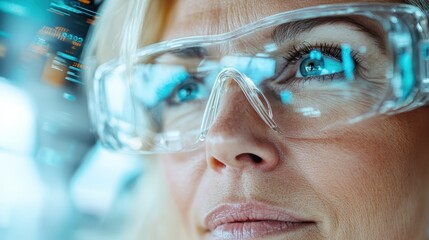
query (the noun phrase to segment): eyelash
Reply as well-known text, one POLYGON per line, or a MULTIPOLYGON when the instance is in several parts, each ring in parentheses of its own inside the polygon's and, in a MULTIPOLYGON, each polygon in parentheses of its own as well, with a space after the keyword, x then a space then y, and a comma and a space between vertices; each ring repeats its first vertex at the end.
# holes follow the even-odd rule
MULTIPOLYGON (((334 58, 338 60, 341 60, 341 55, 342 51, 341 47, 337 44, 333 43, 317 43, 313 45, 305 42, 298 45, 294 45, 287 56, 282 58, 284 58, 286 62, 286 66, 292 63, 292 64, 302 59, 303 56, 306 55, 310 54, 310 52, 316 49, 317 50, 321 51, 322 53, 334 58)), ((352 57, 354 61, 358 64, 360 60, 358 56, 358 52, 352 51, 352 57)))
MULTIPOLYGON (((319 50, 323 55, 331 57, 341 61, 342 50, 340 45, 333 43, 320 43, 310 44, 306 42, 296 45, 294 45, 287 55, 282 57, 285 61, 284 65, 280 71, 280 76, 291 64, 295 64, 299 61, 306 55, 310 54, 311 51, 315 50, 319 50)), ((335 74, 331 74, 316 76, 305 77, 297 79, 293 78, 291 79, 287 79, 288 84, 303 83, 314 80, 325 81, 334 80, 340 73, 335 74)), ((351 54, 355 65, 355 69, 359 72, 359 67, 360 69, 362 59, 360 58, 358 53, 352 50, 351 54)), ((286 79, 278 79, 277 83, 284 84, 286 79)))

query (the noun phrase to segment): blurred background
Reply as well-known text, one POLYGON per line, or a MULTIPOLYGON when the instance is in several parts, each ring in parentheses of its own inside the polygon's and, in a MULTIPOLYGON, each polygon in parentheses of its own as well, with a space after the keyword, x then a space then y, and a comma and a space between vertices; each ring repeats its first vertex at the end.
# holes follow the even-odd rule
POLYGON ((98 11, 103 4, 101 0, 0 0, 0 240, 45 240, 118 239, 121 230, 126 224, 134 184, 141 174, 139 162, 135 157, 109 152, 100 148, 91 130, 86 104, 85 86, 80 77, 80 72, 83 67, 80 58, 90 27, 99 15, 98 11))

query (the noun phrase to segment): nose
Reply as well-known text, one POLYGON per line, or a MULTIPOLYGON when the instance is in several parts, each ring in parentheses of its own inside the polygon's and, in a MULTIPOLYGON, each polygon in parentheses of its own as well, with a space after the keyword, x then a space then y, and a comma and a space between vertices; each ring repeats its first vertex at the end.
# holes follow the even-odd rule
POLYGON ((228 80, 227 86, 223 94, 220 109, 206 136, 206 149, 208 166, 217 172, 221 172, 227 170, 236 170, 257 169, 263 171, 271 171, 279 164, 279 155, 275 144, 268 136, 270 131, 273 131, 261 118, 249 102, 239 85, 233 80, 228 80))

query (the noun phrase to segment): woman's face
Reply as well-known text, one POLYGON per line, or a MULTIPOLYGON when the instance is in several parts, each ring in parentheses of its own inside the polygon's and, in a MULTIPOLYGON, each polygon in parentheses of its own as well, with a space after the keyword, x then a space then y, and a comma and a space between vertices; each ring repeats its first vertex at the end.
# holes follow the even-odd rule
MULTIPOLYGON (((428 197, 429 143, 429 109, 423 108, 391 117, 368 120, 345 128, 332 137, 305 139, 292 139, 281 137, 269 128, 254 111, 242 91, 231 91, 233 100, 226 105, 210 130, 203 146, 196 151, 162 156, 161 164, 172 196, 187 230, 191 236, 200 239, 393 239, 423 239, 425 234, 428 197)), ((320 4, 350 2, 346 1, 311 0, 303 1, 212 0, 201 1, 179 0, 172 6, 163 36, 164 40, 187 36, 223 33, 273 14, 320 4)))

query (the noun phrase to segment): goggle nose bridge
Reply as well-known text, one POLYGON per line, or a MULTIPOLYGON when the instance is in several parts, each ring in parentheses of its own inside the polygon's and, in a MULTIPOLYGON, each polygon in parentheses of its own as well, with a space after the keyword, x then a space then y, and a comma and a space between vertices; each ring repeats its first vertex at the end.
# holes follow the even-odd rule
POLYGON ((214 121, 219 110, 221 97, 222 97, 225 84, 230 80, 234 80, 242 90, 246 98, 257 113, 268 126, 275 131, 279 132, 279 128, 273 119, 273 115, 271 106, 268 100, 260 90, 256 86, 252 80, 235 68, 231 67, 226 67, 219 72, 213 85, 212 91, 211 91, 203 117, 201 128, 200 140, 204 140, 206 135, 214 121))

